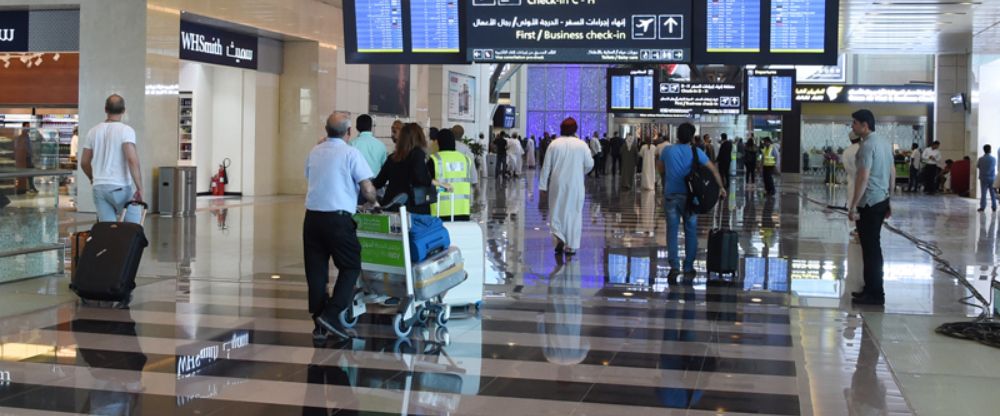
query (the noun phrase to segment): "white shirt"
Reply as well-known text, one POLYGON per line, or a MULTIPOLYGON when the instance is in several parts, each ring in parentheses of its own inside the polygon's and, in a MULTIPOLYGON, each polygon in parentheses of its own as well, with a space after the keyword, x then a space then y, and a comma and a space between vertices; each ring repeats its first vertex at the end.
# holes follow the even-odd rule
POLYGON ((360 183, 373 177, 371 169, 359 150, 350 146, 339 138, 329 138, 314 147, 307 157, 305 173, 308 184, 308 188, 305 205, 307 210, 323 212, 344 211, 354 214, 358 204, 360 183))
POLYGON ((860 142, 851 144, 848 148, 844 150, 842 157, 842 162, 843 162, 848 180, 852 183, 857 173, 856 156, 861 146, 860 142))
POLYGON ((126 160, 123 145, 127 143, 136 144, 136 135, 134 129, 121 122, 103 122, 89 130, 82 149, 91 149, 93 153, 92 165, 93 169, 93 185, 131 186, 133 182, 126 160))
POLYGON ((939 166, 940 164, 941 155, 939 150, 936 150, 928 146, 924 151, 922 155, 922 160, 924 165, 932 165, 939 166))

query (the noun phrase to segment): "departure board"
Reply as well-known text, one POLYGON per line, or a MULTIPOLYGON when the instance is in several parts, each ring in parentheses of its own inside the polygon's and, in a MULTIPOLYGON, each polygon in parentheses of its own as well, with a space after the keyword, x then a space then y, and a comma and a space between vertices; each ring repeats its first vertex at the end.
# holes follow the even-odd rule
POLYGON ((654 108, 653 90, 654 86, 654 79, 652 75, 647 76, 637 76, 633 77, 633 109, 638 110, 653 110, 654 108))
POLYGON ((771 78, 771 96, 770 103, 771 111, 791 111, 793 102, 794 92, 794 77, 786 76, 775 76, 771 78))
POLYGON ((403 53, 402 0, 356 0, 356 8, 355 19, 357 38, 357 51, 361 53, 403 53))
POLYGON ((410 5, 412 49, 413 53, 460 53, 460 25, 458 0, 410 0, 410 5))
POLYGON ((780 113, 792 111, 795 94, 795 87, 796 71, 792 69, 746 69, 746 113, 780 113))
POLYGON ((756 53, 761 51, 761 0, 704 0, 707 6, 706 25, 707 49, 708 53, 756 53))
POLYGON ((770 24, 771 28, 770 51, 776 53, 825 53, 825 44, 826 0, 771 0, 770 24))
POLYGON ((632 95, 632 85, 631 76, 627 75, 610 76, 611 82, 611 109, 616 110, 626 110, 631 109, 632 95))
POLYGON ((766 76, 747 76, 747 111, 768 111, 770 103, 770 79, 766 76))

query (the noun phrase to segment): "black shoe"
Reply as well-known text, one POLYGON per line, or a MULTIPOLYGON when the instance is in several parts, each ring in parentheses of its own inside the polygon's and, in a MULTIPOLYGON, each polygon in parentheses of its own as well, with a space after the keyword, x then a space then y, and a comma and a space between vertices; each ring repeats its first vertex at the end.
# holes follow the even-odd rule
POLYGON ((870 295, 867 295, 852 299, 852 303, 858 305, 869 305, 882 306, 886 303, 884 297, 878 297, 870 295))
POLYGON ((342 327, 338 319, 331 319, 328 314, 323 314, 315 318, 315 323, 327 331, 330 335, 334 335, 342 339, 347 339, 352 338, 347 329, 342 327))
MULTIPOLYGON (((978 212, 984 212, 985 210, 985 208, 981 208, 976 211, 978 212)), ((995 212, 995 209, 994 210, 995 212)))
POLYGON ((681 272, 677 269, 671 269, 667 276, 668 284, 671 285, 677 285, 678 283, 677 279, 680 274, 681 276, 681 272))
POLYGON ((316 322, 314 322, 315 326, 312 332, 312 336, 314 341, 326 341, 328 336, 328 332, 320 325, 316 322))
POLYGON ((867 294, 866 293, 863 289, 862 291, 855 292, 851 292, 851 297, 854 298, 858 298, 863 297, 867 294))

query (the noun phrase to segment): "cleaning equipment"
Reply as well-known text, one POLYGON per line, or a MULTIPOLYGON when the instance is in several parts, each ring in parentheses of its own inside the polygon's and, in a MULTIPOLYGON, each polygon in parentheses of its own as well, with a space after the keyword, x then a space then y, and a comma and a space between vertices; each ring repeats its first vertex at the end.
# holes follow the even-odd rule
POLYGON ((219 169, 216 175, 211 178, 211 194, 215 196, 221 196, 225 195, 225 185, 228 184, 228 177, 227 168, 231 165, 231 161, 229 158, 225 158, 219 166, 219 169))

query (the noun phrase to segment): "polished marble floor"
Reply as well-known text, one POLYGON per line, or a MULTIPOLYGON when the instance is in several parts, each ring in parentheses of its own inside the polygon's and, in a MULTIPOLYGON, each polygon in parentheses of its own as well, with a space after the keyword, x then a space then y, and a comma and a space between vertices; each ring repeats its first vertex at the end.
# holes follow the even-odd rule
MULTIPOLYGON (((401 341, 392 333, 389 314, 364 315, 355 340, 314 345, 306 305, 301 248, 302 197, 203 199, 197 217, 184 219, 150 218, 146 225, 151 244, 142 263, 138 288, 130 310, 82 307, 68 291, 65 276, 0 285, 0 414, 210 414, 281 415, 285 414, 670 415, 766 414, 773 415, 995 415, 1000 401, 991 391, 1000 385, 998 351, 975 343, 943 337, 932 330, 940 323, 973 319, 983 309, 960 301, 974 292, 989 300, 989 279, 996 275, 998 216, 977 214, 974 201, 950 196, 895 195, 892 225, 898 232, 885 231, 887 305, 883 308, 852 308, 845 295, 860 286, 860 249, 851 239, 845 213, 827 207, 842 205, 842 190, 786 176, 777 197, 769 198, 738 183, 723 212, 722 221, 740 232, 741 268, 739 280, 708 278, 703 271, 695 281, 672 284, 666 280, 665 226, 659 194, 623 191, 612 179, 588 179, 583 246, 578 256, 567 261, 554 257, 535 179, 488 182, 477 197, 488 242, 486 288, 481 310, 458 311, 444 330, 432 324, 401 341)), ((63 213, 63 233, 89 227, 89 215, 63 213)), ((713 219, 708 216, 699 219, 700 259, 713 219)))

